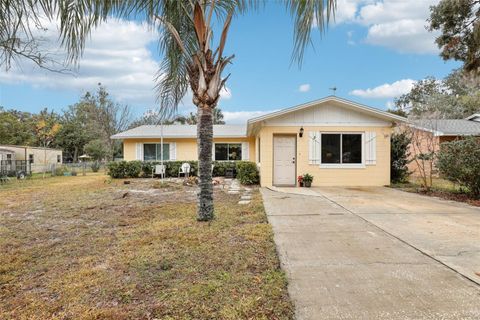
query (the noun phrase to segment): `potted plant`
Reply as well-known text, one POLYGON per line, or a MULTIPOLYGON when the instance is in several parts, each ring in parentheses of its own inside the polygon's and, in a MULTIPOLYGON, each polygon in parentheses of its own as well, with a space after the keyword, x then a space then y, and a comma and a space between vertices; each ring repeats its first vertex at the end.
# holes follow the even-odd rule
POLYGON ((299 187, 303 187, 303 175, 302 177, 301 175, 297 177, 297 180, 299 184, 299 187))
POLYGON ((311 184, 313 180, 313 176, 307 173, 303 175, 303 185, 306 187, 311 187, 311 184))

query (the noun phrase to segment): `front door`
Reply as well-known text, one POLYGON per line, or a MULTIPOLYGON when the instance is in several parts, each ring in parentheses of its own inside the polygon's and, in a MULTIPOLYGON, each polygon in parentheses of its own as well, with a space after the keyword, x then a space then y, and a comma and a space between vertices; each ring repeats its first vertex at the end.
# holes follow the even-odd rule
POLYGON ((274 156, 274 161, 273 184, 277 186, 296 186, 296 136, 274 136, 273 139, 274 156))

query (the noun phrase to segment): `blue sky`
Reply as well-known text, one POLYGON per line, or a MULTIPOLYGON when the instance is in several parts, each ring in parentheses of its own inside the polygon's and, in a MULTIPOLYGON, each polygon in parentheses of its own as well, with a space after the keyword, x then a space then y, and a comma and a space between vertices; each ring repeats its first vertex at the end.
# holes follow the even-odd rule
MULTIPOLYGON (((338 88, 336 95, 385 110, 398 95, 408 91, 415 81, 428 76, 443 77, 459 64, 451 62, 445 63, 438 55, 438 50, 433 42, 436 35, 428 32, 425 28, 429 5, 435 4, 437 0, 338 0, 337 19, 321 38, 317 30, 313 30, 313 48, 308 48, 301 68, 291 62, 293 35, 292 20, 285 8, 277 3, 269 2, 263 10, 235 18, 232 24, 226 50, 226 54, 236 54, 233 63, 226 71, 232 74, 227 84, 228 90, 223 96, 220 105, 230 123, 241 122, 252 116, 317 99, 331 94, 330 88, 334 86, 338 88)), ((155 109, 154 77, 160 58, 156 50, 155 34, 137 22, 112 21, 92 34, 76 76, 55 74, 36 69, 27 63, 15 66, 7 72, 3 69, 0 74, 0 106, 34 112, 46 107, 50 109, 60 110, 77 101, 84 91, 95 89, 97 82, 102 82, 118 102, 131 105, 136 116, 150 109, 155 109)), ((180 112, 194 111, 193 107, 187 96, 180 112)), ((53 24, 45 38, 55 39, 55 28, 53 24)))

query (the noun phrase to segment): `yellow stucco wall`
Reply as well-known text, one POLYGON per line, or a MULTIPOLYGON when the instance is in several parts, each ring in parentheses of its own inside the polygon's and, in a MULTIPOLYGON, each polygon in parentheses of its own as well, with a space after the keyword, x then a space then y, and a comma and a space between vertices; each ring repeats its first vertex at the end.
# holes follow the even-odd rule
POLYGON ((304 127, 304 134, 302 138, 298 138, 299 127, 288 127, 284 126, 272 127, 267 126, 260 129, 258 136, 260 139, 260 167, 261 185, 265 187, 272 186, 273 176, 273 136, 277 134, 291 134, 296 136, 297 146, 297 176, 303 174, 308 173, 314 176, 312 186, 381 186, 390 184, 390 141, 391 127, 304 127), (363 168, 320 168, 319 164, 310 165, 308 159, 308 149, 309 131, 338 132, 357 132, 376 131, 376 165, 368 165, 363 168))
MULTIPOLYGON (((257 138, 260 138, 260 167, 261 185, 265 187, 272 186, 273 176, 273 135, 290 134, 296 136, 297 147, 296 164, 297 175, 308 173, 314 175, 313 186, 381 186, 390 184, 390 138, 392 127, 304 127, 304 134, 302 138, 298 137, 299 127, 277 126, 267 126, 261 128, 256 137, 244 138, 226 138, 214 139, 214 143, 224 143, 229 142, 236 143, 249 141, 249 161, 258 161, 256 155, 257 149, 255 145, 257 138), (376 131, 376 165, 366 165, 362 168, 321 168, 318 164, 310 165, 308 159, 308 141, 309 131, 334 132, 355 132, 362 133, 370 131, 376 131)), ((164 139, 164 143, 176 142, 177 160, 197 160, 197 146, 196 139, 164 139)), ((128 161, 136 159, 136 143, 160 143, 160 139, 129 139, 124 141, 124 159, 128 161)))
MULTIPOLYGON (((164 143, 175 142, 176 144, 176 159, 180 161, 185 160, 197 160, 198 156, 196 139, 190 138, 188 139, 164 139, 164 143)), ((136 143, 160 143, 160 139, 127 139, 123 141, 124 149, 124 160, 129 161, 136 159, 136 143)), ((255 161, 255 140, 252 136, 251 138, 214 138, 214 143, 234 143, 249 142, 249 161, 255 161)))

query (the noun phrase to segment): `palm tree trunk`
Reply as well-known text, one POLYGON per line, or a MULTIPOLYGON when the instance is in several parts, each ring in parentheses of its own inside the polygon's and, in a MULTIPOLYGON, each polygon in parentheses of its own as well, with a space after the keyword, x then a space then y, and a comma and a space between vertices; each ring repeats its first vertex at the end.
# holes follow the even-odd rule
POLYGON ((199 186, 197 220, 200 221, 208 221, 213 219, 214 215, 213 193, 212 174, 211 165, 212 167, 213 115, 213 108, 205 104, 198 108, 197 140, 198 150, 198 164, 199 186))

